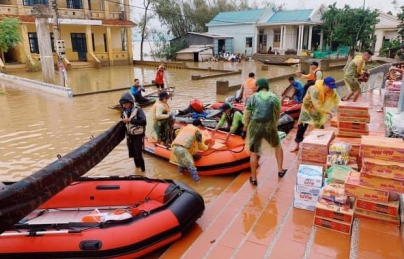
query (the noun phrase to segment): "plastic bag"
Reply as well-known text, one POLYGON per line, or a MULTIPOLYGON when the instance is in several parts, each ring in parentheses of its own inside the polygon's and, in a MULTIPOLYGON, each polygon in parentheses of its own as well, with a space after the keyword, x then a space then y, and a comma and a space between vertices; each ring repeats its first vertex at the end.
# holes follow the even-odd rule
POLYGON ((335 165, 333 166, 332 166, 328 169, 326 171, 327 176, 326 183, 337 183, 344 184, 346 179, 347 179, 349 172, 353 171, 356 172, 351 167, 344 165, 335 165))
POLYGON ((345 196, 345 191, 344 184, 331 183, 326 185, 321 189, 320 196, 324 199, 326 199, 337 203, 344 204, 346 203, 348 198, 346 194, 345 196))
POLYGON ((329 150, 329 154, 332 155, 334 154, 339 155, 349 155, 349 153, 351 149, 351 144, 346 142, 334 142, 334 143, 330 145, 329 150))

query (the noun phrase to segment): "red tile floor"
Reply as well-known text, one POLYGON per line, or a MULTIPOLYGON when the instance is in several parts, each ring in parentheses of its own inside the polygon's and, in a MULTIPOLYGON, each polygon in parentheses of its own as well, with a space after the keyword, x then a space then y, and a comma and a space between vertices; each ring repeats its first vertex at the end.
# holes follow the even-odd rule
MULTIPOLYGON (((296 172, 299 165, 298 153, 289 153, 296 132, 295 128, 283 142, 285 167, 290 169, 283 179, 278 179, 274 156, 262 159, 258 177, 258 187, 252 187, 248 180, 249 172, 241 173, 234 181, 206 210, 203 216, 197 221, 197 225, 181 239, 175 243, 160 257, 161 259, 184 258, 197 259, 201 258, 218 259, 234 258, 247 259, 255 259, 268 258, 279 259, 310 258, 329 259, 333 258, 366 259, 380 258, 393 259, 404 259, 403 238, 398 227, 389 226, 364 220, 355 219, 351 236, 325 229, 313 227, 313 212, 293 208, 293 190, 295 183, 296 172)), ((379 89, 361 95, 361 101, 366 101, 370 103, 371 122, 369 127, 372 134, 384 134, 383 119, 383 113, 379 112, 381 100, 379 89)))

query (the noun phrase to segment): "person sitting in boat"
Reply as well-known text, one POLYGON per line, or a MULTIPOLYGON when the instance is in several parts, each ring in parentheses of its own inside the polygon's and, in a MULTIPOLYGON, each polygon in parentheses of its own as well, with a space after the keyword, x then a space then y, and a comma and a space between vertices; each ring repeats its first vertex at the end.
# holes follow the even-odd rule
POLYGON ((146 91, 144 87, 140 85, 140 83, 139 79, 135 78, 134 81, 134 85, 130 87, 130 92, 135 99, 136 102, 139 103, 144 103, 149 102, 149 99, 146 98, 142 96, 142 92, 146 91))
POLYGON ((227 124, 227 128, 229 132, 226 137, 225 141, 226 143, 232 133, 235 134, 240 135, 242 131, 244 126, 242 122, 243 116, 242 112, 232 107, 233 106, 229 103, 224 103, 220 108, 223 113, 217 125, 212 134, 212 138, 213 138, 217 130, 224 125, 225 121, 227 124))
POLYGON ((147 130, 149 136, 159 141, 163 142, 167 146, 172 142, 173 138, 172 134, 173 130, 174 121, 175 113, 174 111, 170 111, 170 108, 167 102, 170 95, 165 91, 159 93, 158 99, 152 107, 151 114, 150 122, 151 128, 149 126, 147 130))
POLYGON ((282 101, 285 99, 289 98, 289 99, 299 103, 301 103, 303 99, 303 93, 304 89, 302 83, 298 80, 297 80, 292 76, 291 75, 288 79, 290 85, 288 86, 282 94, 282 101), (292 94, 288 93, 290 92, 294 92, 292 94), (293 89, 293 91, 291 90, 289 89, 293 89))
POLYGON ((248 97, 250 97, 255 92, 256 88, 256 83, 255 74, 252 72, 250 72, 247 79, 244 82, 241 88, 241 91, 240 96, 242 96, 242 99, 240 100, 236 99, 236 101, 240 101, 245 104, 247 101, 248 97))
POLYGON ((193 156, 197 154, 198 150, 204 151, 210 148, 204 142, 202 134, 200 130, 202 126, 201 120, 195 119, 192 123, 182 128, 172 143, 172 150, 170 158, 170 162, 179 165, 178 169, 179 173, 183 173, 186 167, 189 171, 194 182, 200 182, 200 178, 197 172, 197 168, 195 167, 194 160, 193 156))
POLYGON ((129 153, 129 157, 133 157, 134 162, 136 167, 141 169, 143 173, 145 170, 145 163, 142 155, 143 147, 143 142, 145 134, 146 117, 142 109, 134 104, 134 101, 132 97, 129 93, 124 93, 119 101, 123 111, 121 117, 121 121, 125 124, 126 128, 127 144, 129 153))

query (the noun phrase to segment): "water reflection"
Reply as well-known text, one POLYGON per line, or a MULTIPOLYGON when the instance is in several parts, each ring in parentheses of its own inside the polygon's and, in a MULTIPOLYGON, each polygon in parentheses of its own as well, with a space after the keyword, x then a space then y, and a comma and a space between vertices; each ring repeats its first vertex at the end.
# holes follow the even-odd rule
MULTIPOLYGON (((117 103, 123 91, 81 96, 70 99, 49 94, 32 92, 30 90, 13 88, 6 85, 1 88, 5 94, 0 94, 0 181, 18 180, 42 168, 55 160, 57 154, 64 155, 88 141, 91 136, 96 136, 119 121, 119 112, 106 108, 117 103)), ((191 67, 209 67, 223 69, 242 70, 242 74, 195 81, 191 80, 191 75, 205 75, 214 73, 195 70, 175 69, 166 69, 168 84, 177 88, 173 98, 169 102, 171 107, 178 109, 186 107, 191 98, 197 98, 206 103, 211 103, 217 100, 224 100, 225 96, 216 96, 216 80, 228 80, 230 85, 243 83, 249 72, 254 72, 257 78, 262 77, 270 77, 296 72, 296 67, 280 67, 270 66, 269 71, 262 71, 260 62, 244 62, 240 63, 218 62, 206 62, 204 63, 187 63, 191 67)), ((120 66, 97 69, 86 69, 69 71, 68 82, 74 93, 79 93, 125 87, 129 87, 133 82, 134 77, 139 78, 142 82, 149 83, 155 78, 155 67, 120 66)), ((89 172, 88 175, 112 175, 143 174, 135 169, 132 160, 128 158, 125 142, 122 142, 107 158, 89 172)), ((178 174, 175 166, 168 163, 146 155, 146 176, 160 178, 172 178, 193 185, 191 178, 187 175, 178 174)), ((203 177, 201 186, 195 187, 204 197, 207 202, 212 200, 233 180, 234 176, 221 176, 219 177, 203 177)), ((42 73, 21 73, 17 75, 37 80, 42 80, 42 73)), ((283 82, 273 82, 271 86, 281 85, 286 87, 287 79, 283 82)), ((149 113, 151 107, 146 107, 144 112, 149 113)))

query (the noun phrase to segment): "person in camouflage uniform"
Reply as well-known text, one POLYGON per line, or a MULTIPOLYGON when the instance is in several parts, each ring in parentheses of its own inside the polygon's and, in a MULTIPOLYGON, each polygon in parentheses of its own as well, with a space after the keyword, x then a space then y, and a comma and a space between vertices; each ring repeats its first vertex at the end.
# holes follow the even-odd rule
POLYGON ((280 116, 281 106, 279 97, 269 91, 269 85, 267 79, 261 78, 256 81, 257 88, 257 92, 248 98, 244 113, 244 127, 242 135, 243 139, 246 135, 246 131, 248 130, 248 146, 251 153, 250 158, 251 176, 249 179, 251 184, 255 186, 257 185, 257 169, 262 147, 262 141, 265 140, 275 149, 275 155, 278 167, 278 176, 283 177, 286 171, 283 167, 283 151, 277 131, 277 123, 280 116))
POLYGON ((202 150, 203 151, 208 149, 208 146, 204 143, 202 135, 199 128, 202 126, 202 122, 198 119, 195 119, 192 124, 189 124, 181 129, 179 133, 174 140, 172 144, 172 150, 170 160, 171 163, 178 164, 180 173, 183 173, 185 168, 187 168, 195 182, 201 181, 197 172, 197 168, 195 167, 193 155, 197 154, 198 150, 202 150))

